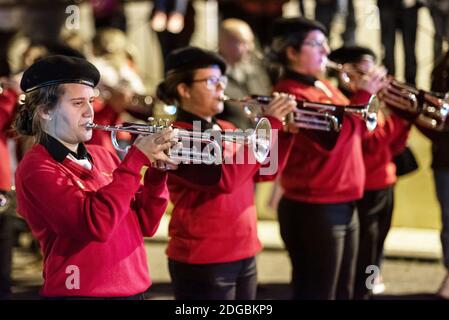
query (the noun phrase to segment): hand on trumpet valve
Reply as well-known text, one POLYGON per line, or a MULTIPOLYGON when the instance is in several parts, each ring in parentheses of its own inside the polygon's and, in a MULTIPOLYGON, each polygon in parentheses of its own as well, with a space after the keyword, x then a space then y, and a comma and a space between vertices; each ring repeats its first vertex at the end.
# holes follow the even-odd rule
POLYGON ((177 135, 177 129, 170 128, 165 128, 158 132, 154 134, 150 135, 142 135, 137 138, 134 144, 137 148, 143 152, 150 160, 153 167, 164 170, 172 170, 177 169, 178 163, 172 159, 167 154, 170 148, 174 148, 179 147, 180 143, 176 137, 177 135))
POLYGON ((354 91, 363 90, 368 92, 373 95, 377 94, 380 91, 388 86, 390 82, 390 78, 387 75, 387 69, 382 66, 374 66, 370 71, 360 75, 360 77, 353 82, 354 87, 354 91))
POLYGON ((296 109, 297 103, 294 96, 284 93, 280 93, 276 92, 273 94, 273 98, 264 110, 264 115, 273 117, 284 123, 285 121, 285 117, 296 109))
POLYGON ((403 95, 398 94, 396 91, 390 91, 390 86, 380 91, 378 94, 379 99, 385 104, 387 108, 397 110, 408 110, 410 114, 414 113, 418 116, 418 110, 416 105, 418 101, 413 96, 403 95))

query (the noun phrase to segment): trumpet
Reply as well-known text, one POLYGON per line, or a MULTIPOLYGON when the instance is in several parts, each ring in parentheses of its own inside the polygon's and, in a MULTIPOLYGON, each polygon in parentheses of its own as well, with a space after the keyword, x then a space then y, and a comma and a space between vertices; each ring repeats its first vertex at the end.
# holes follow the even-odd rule
MULTIPOLYGON (((377 113, 379 105, 377 99, 373 96, 367 104, 357 105, 341 106, 332 104, 318 103, 301 100, 296 100, 297 104, 296 110, 287 116, 286 122, 300 128, 324 131, 339 132, 341 129, 345 113, 361 116, 365 123, 369 131, 374 130, 377 125, 377 113)), ((232 99, 226 96, 222 97, 224 101, 228 101, 242 105, 247 116, 256 121, 263 115, 267 104, 273 99, 271 96, 253 95, 248 98, 240 99, 232 99)))
MULTIPOLYGON (((262 163, 265 161, 270 151, 272 131, 270 121, 266 118, 261 118, 256 125, 254 129, 246 132, 238 131, 233 132, 213 130, 208 132, 192 131, 178 128, 175 138, 179 139, 182 143, 182 147, 174 147, 169 149, 168 154, 170 158, 176 161, 188 164, 190 163, 219 164, 223 162, 221 143, 225 141, 248 145, 253 155, 257 162, 262 163)), ((165 123, 149 124, 126 123, 121 125, 102 125, 91 123, 86 124, 86 128, 108 131, 111 131, 111 138, 114 148, 118 151, 126 153, 130 147, 122 148, 117 141, 117 132, 126 132, 137 135, 151 135, 156 133, 164 128, 168 127, 168 120, 165 123)))
MULTIPOLYGON (((388 103, 388 106, 403 111, 416 117, 415 123, 427 128, 439 131, 447 130, 447 118, 449 114, 449 95, 441 96, 437 93, 425 91, 417 88, 415 86, 392 79, 388 88, 382 94, 379 98, 388 96, 396 102, 394 103, 388 103)), ((350 67, 330 61, 327 61, 327 67, 333 70, 338 71, 340 80, 347 85, 353 81, 351 77, 354 73, 362 74, 366 73, 356 68, 350 67)))

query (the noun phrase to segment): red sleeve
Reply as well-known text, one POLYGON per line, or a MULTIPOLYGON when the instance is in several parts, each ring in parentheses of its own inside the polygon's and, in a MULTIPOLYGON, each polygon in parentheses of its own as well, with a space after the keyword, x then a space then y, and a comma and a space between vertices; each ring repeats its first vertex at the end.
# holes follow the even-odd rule
MULTIPOLYGON (((67 236, 84 241, 94 241, 107 242, 123 219, 130 211, 130 204, 140 186, 141 175, 140 171, 143 165, 150 165, 148 158, 136 148, 132 147, 120 165, 114 170, 112 182, 94 192, 85 192, 66 175, 59 164, 51 161, 28 162, 29 166, 22 167, 16 173, 18 193, 27 199, 26 204, 30 206, 28 210, 45 208, 45 214, 41 218, 45 220, 56 234, 67 236)), ((100 158, 93 161, 101 161, 100 158)))
POLYGON ((370 153, 377 151, 381 145, 390 144, 398 138, 404 134, 404 132, 408 132, 409 125, 407 121, 402 119, 393 113, 386 117, 380 110, 378 113, 378 124, 374 130, 370 132, 367 130, 365 130, 363 138, 363 146, 364 150, 370 153))
POLYGON ((4 132, 10 124, 14 115, 17 99, 17 95, 14 90, 8 89, 2 94, 0 94, 0 131, 4 132))
POLYGON ((370 93, 364 90, 360 90, 356 92, 355 93, 350 100, 350 104, 365 104, 369 102, 372 96, 370 93))
POLYGON ((159 225, 161 219, 167 207, 169 198, 167 186, 167 173, 150 167, 145 174, 144 185, 141 191, 136 196, 136 200, 134 203, 134 208, 138 216, 142 231, 144 236, 149 237, 153 236, 159 225))

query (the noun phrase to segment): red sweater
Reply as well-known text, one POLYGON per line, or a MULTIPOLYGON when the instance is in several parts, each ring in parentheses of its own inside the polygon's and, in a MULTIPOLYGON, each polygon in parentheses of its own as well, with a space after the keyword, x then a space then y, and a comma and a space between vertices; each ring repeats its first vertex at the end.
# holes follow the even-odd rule
POLYGON ((44 146, 36 145, 25 155, 16 172, 18 211, 26 220, 31 228, 33 235, 39 240, 44 259, 43 273, 44 283, 40 293, 44 296, 89 296, 98 297, 129 296, 144 292, 151 284, 148 272, 143 236, 152 236, 158 227, 160 219, 166 208, 168 196, 166 185, 166 174, 150 168, 145 175, 144 187, 140 183, 142 165, 150 165, 148 158, 134 146, 120 164, 117 157, 98 146, 88 146, 88 151, 94 161, 92 170, 85 169, 67 158, 60 163, 53 159, 44 146), (69 266, 77 266, 80 276, 80 289, 68 289, 65 282, 69 276, 66 271, 69 266))
MULTIPOLYGON (((170 197, 174 205, 169 228, 169 239, 167 254, 172 260, 193 264, 202 264, 231 262, 255 256, 261 249, 261 244, 257 236, 257 216, 254 201, 254 194, 255 182, 272 180, 276 177, 276 173, 272 175, 259 175, 260 164, 248 164, 221 164, 221 177, 218 183, 208 186, 200 185, 174 174, 170 174, 168 182, 170 197)), ((280 133, 279 144, 274 143, 274 148, 278 148, 279 168, 283 168, 288 153, 292 145, 291 135, 280 133)), ((215 166, 197 166, 198 175, 205 177, 213 170, 215 166)), ((270 118, 273 129, 279 129, 283 126, 278 120, 270 118)), ((225 121, 217 121, 222 129, 234 128, 231 124, 225 121)), ((193 124, 184 122, 175 122, 176 127, 191 128, 193 124)), ((224 153, 228 154, 230 149, 224 143, 224 153)), ((276 149, 270 149, 272 153, 276 149)))
POLYGON ((8 132, 10 129, 11 124, 15 115, 16 106, 17 98, 17 94, 12 90, 7 89, 3 94, 0 94, 0 190, 9 191, 11 186, 10 158, 7 145, 8 132))
POLYGON ((376 128, 373 132, 366 133, 363 139, 363 152, 366 174, 365 190, 378 190, 386 188, 396 183, 397 179, 396 172, 396 167, 393 161, 393 157, 405 149, 410 127, 410 123, 392 112, 389 116, 385 117, 383 113, 379 111, 378 116, 378 123, 376 128))
MULTIPOLYGON (((293 148, 281 177, 281 184, 285 191, 284 196, 293 200, 310 203, 342 203, 362 198, 365 181, 365 172, 362 151, 362 137, 366 127, 364 122, 356 116, 350 115, 345 115, 343 125, 335 147, 330 151, 325 149, 301 132, 296 135, 293 148)), ((290 93, 295 95, 297 99, 314 102, 331 103, 339 105, 346 105, 350 102, 339 90, 326 81, 322 81, 331 93, 333 97, 328 97, 323 91, 313 86, 291 79, 282 79, 276 84, 274 91, 290 93)), ((370 97, 369 93, 362 91, 357 93, 351 102, 355 104, 366 103, 370 97)))

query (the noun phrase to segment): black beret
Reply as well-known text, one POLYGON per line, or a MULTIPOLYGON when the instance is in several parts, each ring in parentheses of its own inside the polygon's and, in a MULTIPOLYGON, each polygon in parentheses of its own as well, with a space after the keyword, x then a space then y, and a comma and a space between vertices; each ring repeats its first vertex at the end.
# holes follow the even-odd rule
POLYGON ((40 59, 32 65, 24 72, 20 85, 22 91, 29 92, 42 87, 66 83, 78 83, 87 85, 93 87, 97 85, 100 79, 100 74, 96 67, 85 59, 60 55, 54 55, 40 59))
POLYGON ((293 17, 289 18, 278 18, 274 23, 272 29, 272 38, 279 37, 287 37, 291 35, 300 33, 302 34, 307 33, 314 30, 318 30, 326 34, 327 30, 325 26, 319 22, 314 20, 307 19, 303 17, 293 17))
POLYGON ((355 46, 345 46, 331 52, 328 56, 329 60, 342 64, 347 63, 355 63, 367 58, 371 58, 372 60, 376 61, 376 54, 370 49, 365 47, 355 46))
POLYGON ((214 52, 196 47, 187 46, 173 51, 168 55, 165 61, 165 74, 171 71, 184 71, 207 67, 214 65, 218 66, 224 75, 226 71, 226 63, 222 57, 218 54, 214 52))

